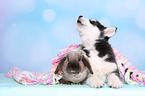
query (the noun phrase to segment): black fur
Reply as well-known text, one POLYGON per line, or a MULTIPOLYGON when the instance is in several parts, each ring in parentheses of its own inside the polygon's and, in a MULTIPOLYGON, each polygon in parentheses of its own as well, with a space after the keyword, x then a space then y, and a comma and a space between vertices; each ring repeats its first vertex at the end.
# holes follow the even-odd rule
POLYGON ((112 72, 113 73, 117 74, 115 75, 119 77, 120 77, 120 75, 118 69, 112 72))
POLYGON ((92 25, 98 27, 100 31, 100 36, 98 37, 103 38, 105 39, 101 39, 95 40, 98 42, 94 44, 96 45, 94 45, 96 50, 99 51, 98 57, 99 56, 100 57, 104 57, 107 53, 108 57, 105 61, 111 62, 115 62, 115 57, 111 47, 109 43, 108 42, 109 37, 104 37, 104 29, 106 29, 106 27, 104 27, 101 23, 96 20, 96 21, 89 19, 91 20, 89 20, 92 25))
POLYGON ((104 31, 101 31, 99 38, 104 38, 104 31))
POLYGON ((108 62, 116 63, 115 58, 115 56, 110 44, 109 44, 107 40, 101 39, 97 40, 95 41, 97 41, 94 46, 95 46, 95 49, 99 52, 98 56, 100 57, 104 57, 105 55, 109 56, 104 60, 108 62))
POLYGON ((81 15, 77 18, 80 18, 84 16, 81 15))
POLYGON ((98 27, 100 31, 101 32, 99 37, 102 38, 103 38, 107 40, 110 38, 108 37, 106 37, 104 38, 104 29, 108 28, 104 26, 100 23, 100 22, 96 20, 95 22, 94 20, 92 21, 91 19, 89 20, 92 25, 98 27))
POLYGON ((105 27, 101 24, 101 23, 96 20, 96 21, 90 19, 90 21, 89 19, 90 23, 94 26, 97 26, 99 29, 100 30, 102 31, 107 28, 105 27))
POLYGON ((91 57, 89 56, 90 52, 90 51, 84 48, 86 47, 82 46, 82 50, 85 52, 88 57, 91 57))
POLYGON ((105 36, 107 37, 103 38, 108 41, 108 40, 110 37, 105 36))
MULTIPOLYGON (((117 64, 116 62, 114 53, 111 46, 108 42, 108 40, 104 39, 98 39, 100 40, 96 40, 95 46, 94 44, 96 50, 99 52, 98 55, 100 57, 104 57, 105 55, 109 56, 105 59, 105 61, 117 64)), ((114 74, 120 78, 119 70, 117 68, 116 70, 110 73, 111 74, 112 73, 116 73, 114 74)))

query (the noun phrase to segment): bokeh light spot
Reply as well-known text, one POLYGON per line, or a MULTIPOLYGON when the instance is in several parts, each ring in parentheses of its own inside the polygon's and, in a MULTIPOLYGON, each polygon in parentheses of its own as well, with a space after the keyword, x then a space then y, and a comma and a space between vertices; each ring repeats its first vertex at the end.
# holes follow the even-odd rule
POLYGON ((46 22, 50 22, 54 21, 55 17, 56 19, 56 15, 55 11, 51 9, 46 9, 48 10, 45 10, 43 14, 43 18, 46 22))
POLYGON ((140 28, 145 29, 145 7, 143 8, 141 8, 136 14, 135 19, 136 23, 140 28))

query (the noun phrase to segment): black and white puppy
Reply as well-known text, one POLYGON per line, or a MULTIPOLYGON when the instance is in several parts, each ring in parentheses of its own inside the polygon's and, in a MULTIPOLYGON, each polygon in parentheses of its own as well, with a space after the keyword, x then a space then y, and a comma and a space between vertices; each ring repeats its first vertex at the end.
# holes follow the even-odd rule
POLYGON ((95 87, 99 88, 104 86, 105 82, 108 82, 108 86, 111 87, 115 88, 119 88, 123 86, 123 83, 121 82, 119 73, 115 59, 115 56, 112 49, 110 44, 108 43, 108 39, 116 33, 117 28, 115 27, 111 27, 109 28, 105 27, 97 21, 95 20, 88 19, 82 16, 79 16, 78 20, 77 18, 77 23, 76 27, 78 31, 82 42, 84 47, 83 49, 86 53, 86 55, 87 55, 94 74, 91 74, 86 81, 86 84, 90 85, 92 87, 97 88, 95 87))

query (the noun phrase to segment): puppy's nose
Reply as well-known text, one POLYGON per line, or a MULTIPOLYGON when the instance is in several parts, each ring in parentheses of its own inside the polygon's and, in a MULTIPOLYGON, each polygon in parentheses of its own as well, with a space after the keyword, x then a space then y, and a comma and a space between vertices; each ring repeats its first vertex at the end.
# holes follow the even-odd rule
POLYGON ((84 16, 81 15, 77 18, 80 18, 84 16))

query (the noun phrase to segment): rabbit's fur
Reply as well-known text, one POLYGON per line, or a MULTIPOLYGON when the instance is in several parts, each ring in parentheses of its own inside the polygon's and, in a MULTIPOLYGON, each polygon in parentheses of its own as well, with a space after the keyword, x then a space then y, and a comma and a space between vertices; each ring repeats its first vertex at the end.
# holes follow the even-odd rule
POLYGON ((78 83, 82 83, 85 79, 86 81, 86 79, 90 73, 93 74, 93 72, 91 68, 90 64, 86 56, 85 57, 81 51, 70 51, 72 52, 68 52, 65 57, 64 57, 60 60, 58 65, 55 71, 55 74, 57 74, 61 67, 62 69, 62 77, 59 81, 59 83, 65 84, 78 83))

